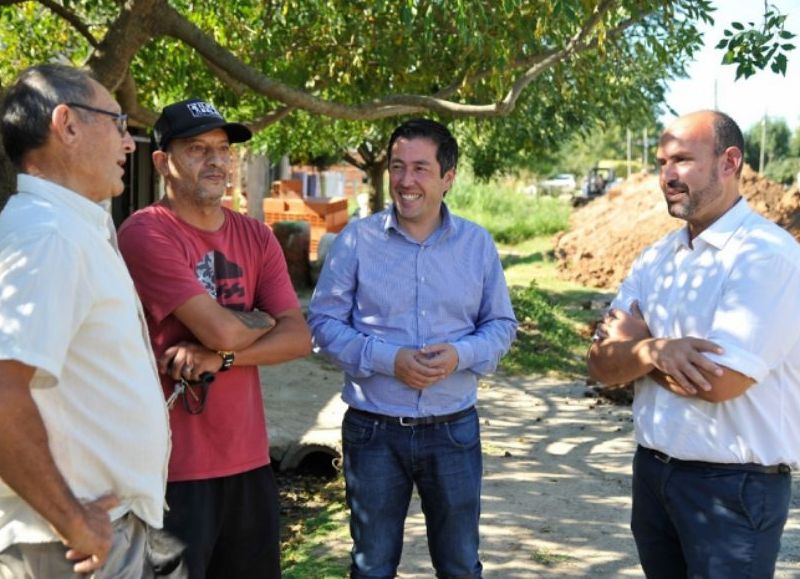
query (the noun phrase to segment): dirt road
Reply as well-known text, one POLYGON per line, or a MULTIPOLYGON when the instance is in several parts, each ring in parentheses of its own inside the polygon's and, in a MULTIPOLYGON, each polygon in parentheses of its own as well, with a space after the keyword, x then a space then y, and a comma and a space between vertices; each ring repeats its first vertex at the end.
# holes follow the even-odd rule
MULTIPOLYGON (((629 408, 603 404, 585 396, 586 388, 582 382, 567 382, 538 377, 498 377, 483 382, 479 394, 484 456, 484 475, 481 549, 486 578, 517 579, 576 577, 642 577, 628 525, 630 509, 631 458, 634 447, 629 408)), ((293 420, 307 431, 299 436, 318 442, 323 438, 313 436, 315 416, 323 417, 320 429, 331 440, 331 424, 337 421, 339 373, 307 360, 262 371, 269 419, 277 438, 300 438, 277 425, 293 420)), ((415 500, 406 528, 406 544, 399 573, 402 579, 428 579, 434 576, 428 557, 423 519, 415 500)), ((800 577, 800 481, 796 478, 792 512, 786 529, 776 578, 800 577)), ((344 540, 330 548, 346 552, 350 546, 344 540)))

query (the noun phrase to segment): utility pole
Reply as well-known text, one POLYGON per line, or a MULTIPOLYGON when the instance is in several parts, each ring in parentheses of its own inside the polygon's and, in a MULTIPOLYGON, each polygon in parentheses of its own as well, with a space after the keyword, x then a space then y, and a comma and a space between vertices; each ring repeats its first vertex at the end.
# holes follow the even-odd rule
POLYGON ((647 128, 643 128, 643 170, 648 171, 649 173, 648 162, 648 135, 647 128))
POLYGON ((631 167, 632 163, 631 159, 632 153, 632 136, 631 131, 628 127, 626 130, 626 150, 627 172, 627 178, 631 177, 631 167))
POLYGON ((714 80, 714 110, 719 110, 718 103, 718 80, 716 77, 714 80))

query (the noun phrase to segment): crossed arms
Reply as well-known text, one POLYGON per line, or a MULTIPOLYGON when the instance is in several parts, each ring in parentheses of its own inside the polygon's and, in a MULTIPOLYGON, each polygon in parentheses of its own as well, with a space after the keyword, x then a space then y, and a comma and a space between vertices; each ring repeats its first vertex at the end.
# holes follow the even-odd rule
POLYGON ((199 294, 189 299, 172 312, 194 335, 198 342, 180 342, 167 349, 159 360, 159 369, 176 380, 182 377, 196 379, 204 372, 214 373, 220 370, 223 361, 217 351, 235 351, 235 365, 251 365, 276 364, 307 355, 311 349, 310 334, 300 309, 293 308, 272 316, 260 311, 243 312, 227 309, 206 294, 199 294))
POLYGON ((723 354, 723 349, 713 342, 699 338, 689 337, 671 339, 653 337, 635 301, 629 313, 619 309, 611 309, 598 327, 597 336, 589 350, 587 362, 590 377, 605 384, 618 384, 628 382, 648 375, 660 385, 676 395, 687 397, 695 397, 711 402, 721 402, 735 398, 747 390, 754 382, 751 378, 727 367, 716 364, 706 357, 704 353, 723 354))

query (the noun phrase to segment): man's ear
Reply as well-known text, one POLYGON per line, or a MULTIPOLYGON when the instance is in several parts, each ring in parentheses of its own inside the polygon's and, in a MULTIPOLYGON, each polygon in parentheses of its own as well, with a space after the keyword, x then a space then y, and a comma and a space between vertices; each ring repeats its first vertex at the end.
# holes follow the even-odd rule
POLYGON ((448 190, 449 191, 454 181, 456 174, 456 169, 452 168, 446 172, 443 178, 448 190))
POLYGON ((730 146, 724 151, 722 157, 722 174, 728 176, 735 176, 739 170, 743 162, 743 152, 737 147, 730 146))
POLYGON ((50 129, 53 136, 68 145, 73 143, 79 138, 80 130, 77 115, 72 109, 65 104, 59 104, 53 110, 51 114, 51 125, 50 129))
POLYGON ((166 177, 168 174, 168 156, 166 152, 161 150, 154 150, 151 155, 153 164, 156 170, 162 177, 166 177))

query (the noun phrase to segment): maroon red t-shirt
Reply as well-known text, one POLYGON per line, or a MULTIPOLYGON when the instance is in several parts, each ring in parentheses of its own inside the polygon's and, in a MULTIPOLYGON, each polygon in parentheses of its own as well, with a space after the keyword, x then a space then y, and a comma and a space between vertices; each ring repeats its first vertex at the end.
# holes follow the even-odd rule
MULTIPOLYGON (((223 208, 225 219, 223 226, 215 232, 199 230, 179 219, 161 202, 134 213, 119 229, 119 245, 144 306, 153 349, 157 359, 169 347, 180 341, 196 341, 192 334, 171 312, 194 296, 205 292, 227 308, 244 311, 256 309, 275 315, 299 306, 279 243, 268 227, 258 221, 223 208)), ((189 414, 179 400, 170 412, 172 447, 168 477, 170 481, 198 480, 241 473, 269 463, 268 440, 257 366, 234 366, 229 371, 218 373, 210 387, 204 411, 198 415, 189 414)), ((162 374, 161 379, 166 398, 173 392, 174 380, 162 374)))

